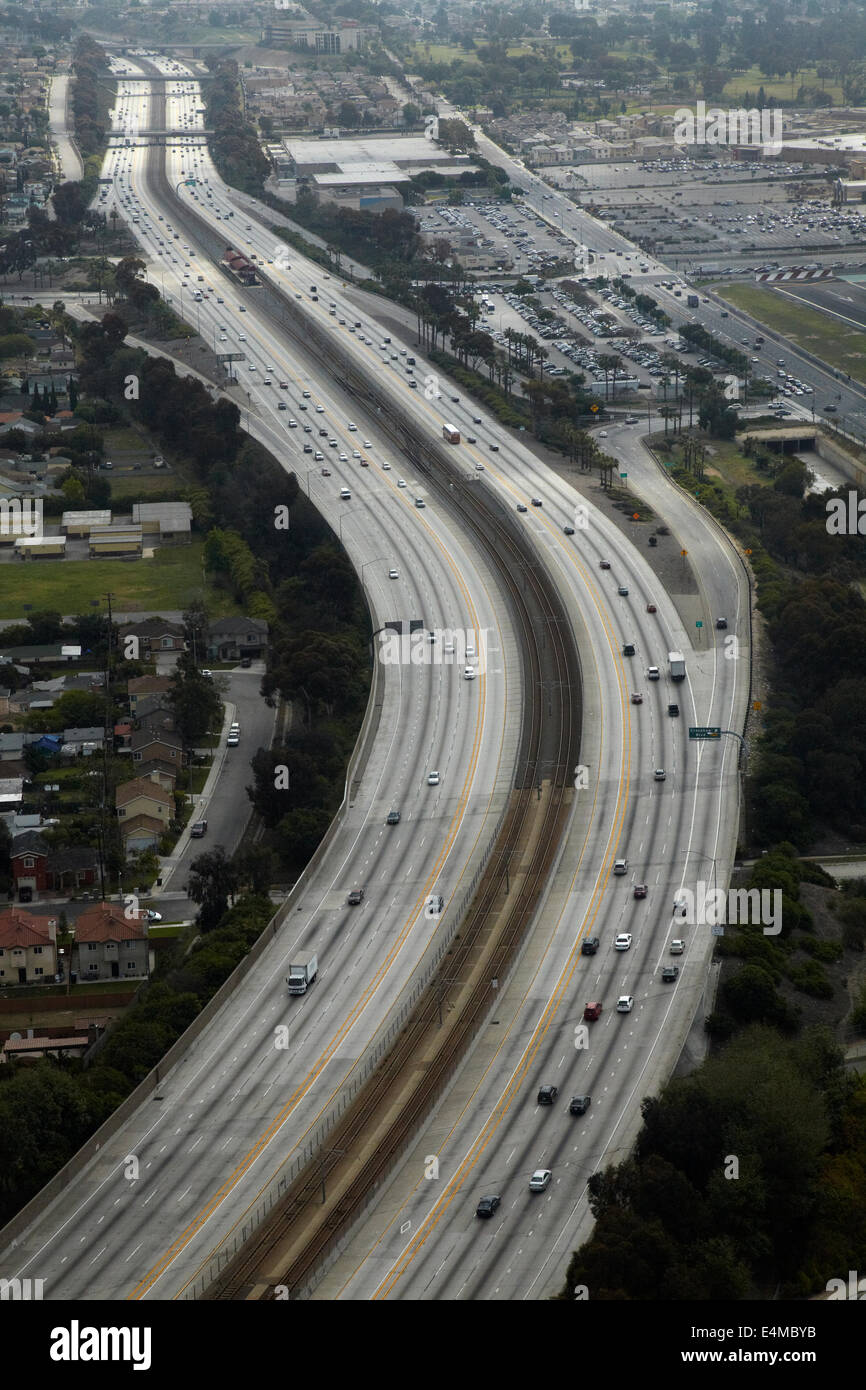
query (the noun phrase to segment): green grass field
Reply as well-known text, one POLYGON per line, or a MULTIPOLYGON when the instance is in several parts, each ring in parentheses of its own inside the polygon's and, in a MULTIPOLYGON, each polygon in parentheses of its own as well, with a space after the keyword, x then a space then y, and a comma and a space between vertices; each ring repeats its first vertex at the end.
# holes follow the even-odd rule
POLYGON ((717 290, 723 298, 749 313, 796 344, 810 351, 833 367, 850 374, 853 379, 866 384, 866 333, 784 297, 778 291, 747 285, 731 285, 717 290))
POLYGON ((111 593, 115 611, 181 611, 204 592, 211 618, 238 614, 239 609, 224 592, 203 583, 202 564, 203 540, 193 540, 190 545, 168 546, 159 549, 153 559, 64 561, 49 560, 13 561, 0 565, 0 620, 7 622, 26 617, 25 605, 34 611, 47 610, 74 615, 90 611, 92 601, 111 593))
POLYGON ((137 474, 117 475, 111 479, 111 505, 116 508, 120 504, 130 507, 133 502, 146 498, 150 500, 174 500, 179 486, 184 486, 185 480, 172 475, 168 481, 165 472, 148 475, 137 474), (171 494, 168 498, 162 494, 171 494))
MULTIPOLYGON (((755 67, 732 77, 725 87, 724 94, 726 98, 735 98, 746 91, 757 92, 761 86, 767 96, 789 99, 795 96, 798 88, 803 85, 821 88, 821 81, 815 68, 804 69, 796 74, 792 82, 789 77, 771 79, 762 75, 759 68, 755 67)), ((833 97, 836 105, 842 104, 842 90, 840 85, 825 81, 823 90, 833 97)))

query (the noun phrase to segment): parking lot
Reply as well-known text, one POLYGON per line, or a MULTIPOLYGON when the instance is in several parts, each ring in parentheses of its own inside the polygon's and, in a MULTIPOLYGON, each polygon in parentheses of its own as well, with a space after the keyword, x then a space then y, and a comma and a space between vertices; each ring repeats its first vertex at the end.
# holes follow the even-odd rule
POLYGON ((418 211, 421 233, 431 241, 446 237, 459 259, 468 263, 474 257, 487 264, 491 270, 512 271, 517 274, 545 273, 564 257, 573 257, 572 243, 530 212, 526 213, 516 204, 495 201, 459 205, 436 205, 418 211))
MULTIPOLYGON (((675 266, 680 263, 692 269, 711 265, 749 267, 798 263, 819 265, 858 264, 863 260, 864 212, 860 204, 834 207, 825 172, 806 165, 669 159, 636 164, 583 165, 576 169, 583 202, 592 201, 612 226, 675 266)), ((560 169, 556 174, 563 188, 573 186, 560 169)))

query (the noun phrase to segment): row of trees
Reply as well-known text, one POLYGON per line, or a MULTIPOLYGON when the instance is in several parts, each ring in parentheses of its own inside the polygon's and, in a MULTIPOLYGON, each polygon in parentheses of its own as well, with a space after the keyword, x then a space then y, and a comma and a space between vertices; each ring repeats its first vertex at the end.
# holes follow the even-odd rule
POLYGON ((75 79, 73 84, 71 105, 76 142, 83 157, 100 152, 105 140, 105 130, 100 113, 99 78, 108 69, 105 54, 101 46, 87 34, 82 34, 76 41, 72 66, 75 79))
POLYGON ((237 62, 211 55, 206 61, 213 78, 205 89, 206 123, 214 132, 209 141, 210 152, 221 175, 227 182, 250 193, 260 194, 269 170, 269 164, 262 151, 254 127, 244 119, 241 107, 237 62))
POLYGON ((596 1223, 592 1237, 572 1258, 562 1299, 669 1301, 707 1301, 804 1297, 823 1288, 827 1280, 857 1267, 866 1237, 866 1127, 863 1122, 864 1082, 844 1069, 842 1056, 828 1031, 814 1030, 797 1040, 786 1040, 768 1026, 752 1025, 690 1077, 671 1081, 659 1097, 643 1101, 644 1123, 632 1158, 589 1177, 589 1201, 596 1223))

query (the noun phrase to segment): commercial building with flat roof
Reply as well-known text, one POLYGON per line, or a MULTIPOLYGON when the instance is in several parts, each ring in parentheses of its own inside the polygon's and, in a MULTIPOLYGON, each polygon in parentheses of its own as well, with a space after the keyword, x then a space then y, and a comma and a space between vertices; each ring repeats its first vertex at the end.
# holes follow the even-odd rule
POLYGON ((132 522, 141 525, 143 536, 159 535, 160 540, 190 540, 192 514, 191 505, 185 501, 174 501, 170 502, 160 502, 134 503, 132 510, 132 522))
POLYGON ((71 510, 62 512, 60 530, 68 536, 86 537, 92 528, 98 526, 105 527, 111 524, 112 514, 110 509, 98 510, 71 510))
POLYGON ((436 169, 444 165, 460 166, 461 170, 471 166, 469 156, 457 156, 423 137, 395 135, 391 137, 369 137, 338 139, 288 139, 283 142, 294 173, 300 177, 321 174, 352 174, 358 166, 378 166, 379 179, 393 179, 397 171, 419 172, 426 169, 436 169))

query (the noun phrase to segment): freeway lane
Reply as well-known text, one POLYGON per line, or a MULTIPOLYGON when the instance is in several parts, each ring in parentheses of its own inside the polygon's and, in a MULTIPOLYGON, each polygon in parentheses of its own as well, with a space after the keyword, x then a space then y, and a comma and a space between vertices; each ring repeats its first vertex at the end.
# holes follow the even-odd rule
MULTIPOLYGON (((515 760, 521 692, 520 666, 495 579, 468 548, 465 539, 434 506, 419 513, 385 473, 334 463, 335 482, 321 498, 324 513, 342 522, 343 541, 366 582, 375 627, 397 615, 456 630, 489 630, 489 666, 474 682, 462 680, 462 664, 383 666, 380 732, 340 833, 293 904, 290 919, 233 996, 163 1083, 157 1100, 146 1101, 82 1174, 74 1189, 48 1206, 3 1260, 23 1269, 37 1262, 47 1281, 47 1297, 177 1297, 274 1174, 285 1169, 356 1075, 369 1046, 427 948, 456 912, 507 800, 515 760), (290 961, 300 946, 318 948, 321 974, 309 997, 287 1001, 284 980, 290 961), (446 899, 439 919, 424 911, 433 888, 446 899), (367 889, 361 908, 346 907, 346 893, 358 883, 367 889), (121 1160, 136 1154, 141 1176, 129 1182, 121 1160), (352 499, 345 505, 335 496, 341 480, 352 478, 352 499), (399 827, 385 827, 386 813, 394 804, 403 810, 399 827), (288 1047, 275 1047, 275 1028, 288 1026, 288 1047), (401 578, 389 581, 386 568, 396 560, 401 578), (440 771, 440 785, 427 786, 427 772, 440 771)), ((121 148, 108 157, 127 211, 127 179, 139 180, 137 225, 153 238, 141 154, 121 148)), ((354 440, 338 390, 319 392, 330 425, 346 442, 354 440)), ((246 321, 258 356, 271 352, 273 333, 250 306, 246 321)), ((284 437, 275 433, 276 410, 258 422, 253 408, 253 429, 285 456, 284 437)), ((303 365, 277 341, 273 360, 300 383, 303 365)), ((372 452, 383 453, 371 431, 372 452)))
MULTIPOLYGON (((580 649, 593 654, 606 649, 606 669, 587 679, 587 765, 602 770, 584 821, 576 820, 575 854, 565 856, 579 871, 561 886, 556 919, 552 894, 545 920, 555 913, 548 960, 526 988, 529 1008, 548 1000, 540 1017, 517 1016, 509 1035, 511 1053, 493 1058, 497 1076, 513 1074, 531 1090, 544 1073, 527 1074, 555 1054, 557 1071, 583 1003, 566 999, 576 931, 599 928, 607 942, 607 969, 592 985, 614 994, 631 983, 609 945, 609 937, 625 921, 623 900, 613 903, 609 874, 612 857, 635 836, 639 867, 650 887, 646 908, 651 930, 635 939, 637 1011, 624 1022, 640 1039, 626 1057, 598 1059, 613 1099, 598 1137, 598 1153, 616 1153, 629 1143, 637 1123, 640 1096, 658 1084, 669 1071, 702 992, 711 941, 706 931, 690 945, 689 966, 664 1009, 662 1033, 653 970, 666 945, 670 902, 679 884, 710 873, 713 859, 722 882, 732 853, 737 800, 734 751, 683 749, 685 723, 716 722, 735 727, 742 720, 747 655, 737 671, 711 648, 695 655, 671 603, 661 600, 657 617, 645 614, 645 602, 658 599, 657 583, 610 524, 589 507, 590 524, 575 541, 564 541, 560 527, 572 519, 577 499, 572 490, 488 420, 483 443, 502 441, 496 455, 484 447, 460 446, 468 461, 485 462, 481 485, 500 489, 513 503, 537 493, 544 507, 526 518, 547 560, 563 567, 563 582, 575 584, 575 626, 587 621, 586 588, 594 589, 598 609, 613 608, 580 649), (682 725, 667 724, 662 693, 640 707, 630 706, 618 652, 623 640, 639 638, 639 651, 662 666, 669 645, 686 648, 691 672, 682 725), (601 580, 638 578, 633 603, 598 587, 591 569, 607 554, 616 568, 601 580), (672 769, 668 807, 651 776, 661 758, 672 769), (569 575, 562 549, 581 574, 569 575)), ((719 563, 718 541, 689 502, 668 496, 660 512, 684 534, 697 533, 690 547, 704 582, 707 611, 742 614, 741 578, 729 560, 719 563)), ((461 1263, 434 1286, 430 1276, 467 1218, 464 1206, 453 1212, 451 1197, 443 1198, 447 1220, 435 1211, 429 1221, 442 1227, 441 1240, 419 1235, 419 1252, 409 1250, 406 1276, 400 1264, 380 1291, 410 1297, 451 1296, 467 1282, 461 1263)), ((549 1270, 536 1260, 502 1283, 500 1270, 491 1270, 474 1287, 474 1296, 534 1296, 547 1278, 558 1281, 571 1236, 586 1221, 586 1208, 567 1171, 556 1180, 567 1187, 558 1206, 560 1263, 549 1270)), ((485 1138, 486 1113, 470 1110, 449 1140, 455 1153, 472 1153, 473 1143, 495 1151, 489 1161, 499 1167, 528 1155, 536 1140, 516 1121, 515 1144, 498 1132, 493 1146, 485 1138)), ((409 388, 399 349, 395 365, 389 351, 384 357, 410 412, 437 432, 444 417, 466 426, 472 407, 451 400, 425 401, 409 388)), ((325 319, 323 274, 293 254, 290 269, 265 272, 304 298, 306 313, 325 319)), ((379 336, 369 321, 348 341, 354 322, 349 297, 332 288, 346 350, 374 361, 381 352, 379 336)), ((345 1286, 347 1297, 372 1296, 384 1267, 377 1233, 369 1260, 345 1286)), ((269 234, 254 221, 244 225, 244 249, 268 260, 277 258, 269 234)), ((400 1209, 400 1219, 418 1221, 431 1200, 429 1184, 422 1184, 417 1210, 400 1209)), ((642 460, 656 490, 667 488, 652 464, 642 460)), ((522 1237, 520 1228, 508 1234, 506 1260, 522 1237)), ((391 1260, 406 1242, 389 1231, 391 1260)), ((490 1121, 501 1131, 503 1118, 496 1111, 490 1121)), ((535 1151, 531 1163, 547 1160, 545 1152, 535 1151)), ((486 1075, 488 1093, 496 1082, 486 1075)))
MULTIPOLYGON (((586 671, 589 704, 595 712, 596 688, 603 689, 604 738, 615 749, 620 730, 606 721, 625 720, 625 765, 621 782, 611 775, 589 791, 595 805, 578 822, 547 908, 556 924, 499 1007, 499 1027, 489 1030, 479 1061, 449 1117, 423 1134, 395 1184, 400 1195, 368 1221, 317 1297, 512 1298, 547 1296, 559 1288, 569 1252, 591 1227, 584 1191, 585 1178, 603 1163, 625 1156, 639 1123, 638 1102, 662 1082, 674 1063, 702 990, 712 942, 708 929, 690 929, 680 982, 662 989, 658 972, 676 928, 671 924, 672 899, 683 884, 693 888, 698 878, 725 883, 735 844, 737 797, 735 746, 688 744, 685 725, 712 721, 735 729, 743 718, 745 663, 726 662, 721 645, 687 658, 692 675, 686 687, 644 686, 644 705, 627 703, 634 676, 625 676, 614 637, 603 618, 600 592, 586 619, 598 619, 581 651, 593 650, 599 660, 596 680, 586 671), (626 879, 610 877, 612 846, 597 834, 605 808, 624 822, 615 852, 630 859, 626 879), (600 1023, 592 1025, 589 1050, 575 1051, 574 1031, 589 998, 606 1002, 600 1023), (552 1186, 542 1197, 528 1194, 528 1175, 539 1164, 554 1170, 552 1186), (483 1224, 473 1218, 477 1199, 494 1191, 503 1202, 494 1220, 483 1224), (569 1095, 584 1090, 595 1096, 587 1117, 577 1120, 567 1114, 569 1095), (561 1093, 552 1112, 533 1105, 541 1083, 558 1084, 561 1093), (591 958, 577 957, 578 941, 585 933, 601 936, 601 950, 591 958), (425 1181, 423 1157, 438 1154, 443 1181, 425 1181), (630 952, 613 951, 613 936, 623 930, 635 933, 630 952), (619 1017, 613 1007, 622 992, 635 996, 634 1012, 619 1017), (668 719, 664 706, 676 694, 684 714, 681 722, 668 719), (649 896, 639 903, 631 895, 632 881, 647 882, 649 896), (666 782, 655 783, 651 769, 665 766, 666 782), (411 1239, 399 1233, 408 1220, 411 1239)), ((642 613, 647 589, 622 601, 633 623, 625 631, 638 642, 638 661, 663 661, 664 644, 642 613)), ((603 744, 583 758, 590 768, 609 766, 603 744)), ((736 588, 732 572, 720 575, 728 605, 736 588)), ((703 536, 703 551, 709 559, 714 546, 703 536)), ((659 604, 662 628, 670 616, 659 604)))

